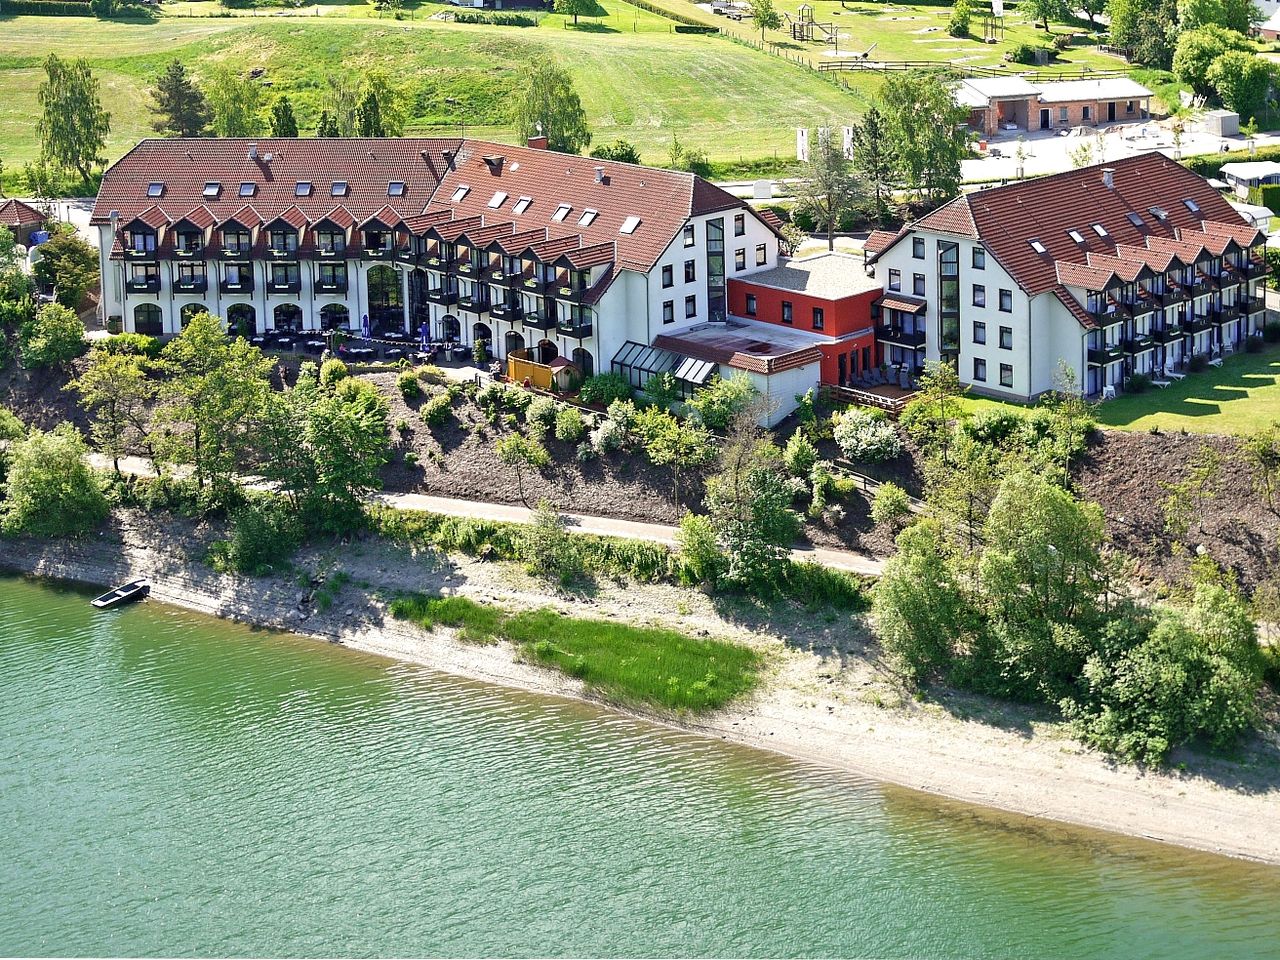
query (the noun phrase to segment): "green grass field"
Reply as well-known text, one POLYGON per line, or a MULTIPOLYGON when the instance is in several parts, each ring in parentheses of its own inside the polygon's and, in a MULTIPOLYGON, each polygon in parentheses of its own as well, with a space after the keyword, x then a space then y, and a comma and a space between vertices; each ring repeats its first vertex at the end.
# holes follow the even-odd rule
POLYGON ((673 136, 721 161, 793 155, 795 125, 852 119, 866 101, 795 65, 720 37, 669 33, 670 22, 614 0, 604 0, 608 16, 568 30, 563 17, 547 16, 536 29, 455 24, 421 18, 408 20, 281 16, 223 18, 167 16, 151 24, 68 18, 15 17, 2 22, 0 37, 0 157, 9 171, 38 156, 36 92, 42 59, 50 52, 88 57, 101 83, 104 102, 113 115, 107 155, 114 160, 141 137, 151 135, 147 88, 169 58, 180 57, 197 76, 217 62, 230 62, 243 69, 262 68, 270 92, 290 95, 304 132, 313 125, 323 103, 327 75, 342 70, 358 72, 377 65, 402 84, 410 101, 409 133, 459 133, 510 139, 507 104, 522 65, 547 56, 567 66, 574 76, 598 144, 624 137, 638 146, 646 160, 663 163, 673 136))
MULTIPOLYGON (((1124 394, 1096 406, 1095 417, 1103 428, 1138 431, 1154 429, 1210 434, 1247 435, 1274 422, 1280 422, 1280 348, 1270 345, 1258 354, 1239 354, 1227 359, 1221 368, 1207 368, 1163 389, 1151 388, 1140 394, 1124 394)), ((1001 401, 967 396, 964 401, 965 409, 971 413, 986 408, 1009 406, 1001 401)))

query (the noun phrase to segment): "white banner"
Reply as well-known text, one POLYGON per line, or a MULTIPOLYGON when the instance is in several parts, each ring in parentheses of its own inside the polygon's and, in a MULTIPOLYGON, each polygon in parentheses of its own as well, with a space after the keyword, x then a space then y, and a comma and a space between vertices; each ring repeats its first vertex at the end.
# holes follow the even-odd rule
POLYGON ((796 147, 797 160, 800 162, 808 162, 809 158, 809 133, 808 128, 797 128, 796 147))
POLYGON ((1004 9, 1003 0, 991 0, 992 12, 995 17, 1004 17, 1004 9))
POLYGON ((853 149, 853 127, 849 126, 842 127, 843 139, 843 149, 846 157, 852 157, 853 149))

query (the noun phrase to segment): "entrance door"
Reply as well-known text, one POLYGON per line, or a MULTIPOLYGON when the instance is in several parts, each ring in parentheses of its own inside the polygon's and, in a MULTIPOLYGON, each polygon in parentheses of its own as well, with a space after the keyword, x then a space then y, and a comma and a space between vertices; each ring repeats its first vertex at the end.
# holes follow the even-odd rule
POLYGON ((842 386, 847 384, 847 357, 843 353, 838 356, 838 383, 842 386))
POLYGON ((1109 102, 1107 108, 1107 116, 1108 122, 1114 122, 1116 119, 1116 106, 1115 102, 1109 102))
POLYGON ((1049 129, 1050 125, 1050 109, 1040 109, 1040 129, 1049 129))

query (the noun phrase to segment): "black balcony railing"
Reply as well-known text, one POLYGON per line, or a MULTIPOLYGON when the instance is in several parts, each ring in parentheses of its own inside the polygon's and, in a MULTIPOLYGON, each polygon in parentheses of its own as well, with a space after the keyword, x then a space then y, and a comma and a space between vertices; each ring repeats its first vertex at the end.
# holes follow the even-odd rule
POLYGON ((255 286, 252 275, 245 274, 236 280, 232 280, 222 279, 219 285, 219 289, 223 294, 252 293, 255 286))
POLYGON ((543 310, 524 314, 522 321, 524 327, 544 331, 553 329, 556 325, 555 320, 547 311, 543 310))
POLYGON ((283 280, 271 279, 267 281, 266 289, 269 293, 282 294, 298 294, 301 288, 300 279, 289 279, 283 280))
POLYGON ((512 304, 499 302, 491 305, 489 311, 492 318, 500 320, 514 321, 520 319, 523 311, 521 305, 517 303, 512 304))
POLYGON ((348 281, 344 278, 336 279, 316 279, 314 286, 315 292, 319 294, 345 294, 348 289, 348 281))
POLYGON ((925 345, 926 334, 923 330, 911 332, 886 324, 877 326, 876 335, 877 339, 896 345, 918 349, 925 345))
POLYGON ((158 258, 158 254, 156 249, 140 249, 132 247, 126 247, 124 250, 124 257, 128 260, 154 260, 158 258))
POLYGON ((1150 350, 1154 347, 1154 337, 1149 334, 1144 334, 1129 338, 1124 343, 1125 352, 1132 355, 1141 353, 1150 350))
POLYGON ((471 313, 480 314, 489 311, 490 307, 490 303, 486 298, 470 296, 459 299, 457 305, 460 310, 471 313))
POLYGON ((591 319, 581 319, 576 321, 568 320, 557 323, 557 333, 579 340, 583 340, 592 336, 593 326, 591 319))
POLYGON ((158 276, 152 277, 130 278, 126 281, 126 288, 128 292, 135 293, 157 293, 160 288, 160 280, 158 276))
POLYGON ((173 286, 176 292, 185 293, 203 293, 207 291, 208 287, 208 281, 206 276, 193 276, 191 277, 180 277, 174 280, 173 286))
POLYGON ((1184 330, 1180 325, 1174 324, 1167 324, 1163 327, 1152 331, 1155 341, 1162 344, 1167 344, 1176 342, 1180 340, 1184 334, 1184 330))
POLYGON ((426 299, 430 302, 441 305, 450 305, 454 304, 458 301, 459 293, 455 290, 449 290, 442 288, 429 288, 426 294, 426 299))

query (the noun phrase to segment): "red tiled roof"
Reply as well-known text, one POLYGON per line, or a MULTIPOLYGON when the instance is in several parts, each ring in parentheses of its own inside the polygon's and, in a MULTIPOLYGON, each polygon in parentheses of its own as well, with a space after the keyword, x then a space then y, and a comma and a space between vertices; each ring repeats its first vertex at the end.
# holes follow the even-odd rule
POLYGON ((1126 282, 1134 282, 1145 274, 1149 275, 1151 271, 1146 265, 1144 260, 1122 258, 1117 256, 1090 252, 1087 256, 1087 261, 1090 265, 1114 272, 1117 277, 1126 282))
POLYGON ((494 240, 512 235, 515 224, 507 220, 469 229, 459 238, 464 240, 470 245, 476 247, 486 247, 494 240))
POLYGON ((469 230, 481 228, 484 224, 483 217, 479 216, 468 217, 445 220, 432 225, 429 232, 433 233, 446 242, 453 242, 469 230))
MULTIPOLYGON (((259 226, 264 222, 264 218, 252 204, 244 204, 223 220, 223 222, 233 222, 242 226, 251 228, 259 226)), ((97 207, 95 205, 95 214, 97 207)))
POLYGON ((561 258, 572 268, 582 270, 588 269, 594 266, 611 263, 615 260, 616 254, 615 246, 613 241, 567 251, 561 258))
POLYGON ((546 239, 546 227, 540 227, 494 238, 490 246, 509 256, 513 256, 523 253, 532 245, 546 239))
POLYGON ((1210 233, 1198 230, 1196 231, 1179 231, 1179 239, 1184 241, 1199 244, 1215 256, 1221 256, 1228 250, 1232 248, 1238 248, 1239 244, 1228 233, 1210 233))
POLYGON ((361 222, 361 226, 372 223, 376 223, 391 228, 397 227, 405 220, 395 209, 388 204, 386 204, 361 222))
POLYGON ((544 262, 549 262, 554 260, 564 253, 581 245, 578 236, 569 237, 555 237, 531 244, 521 253, 530 252, 535 258, 544 262))
POLYGON ((936 231, 954 234, 978 240, 979 234, 972 209, 969 202, 973 196, 981 196, 981 190, 978 194, 958 197, 948 202, 919 220, 916 225, 936 231))
POLYGON ((1115 275, 1114 271, 1099 264, 1092 264, 1058 261, 1056 265, 1057 277, 1061 284, 1080 287, 1092 290, 1100 290, 1108 286, 1115 275))
POLYGON ((905 235, 905 228, 897 231, 875 230, 870 233, 864 244, 864 254, 869 256, 873 259, 894 244, 901 236, 905 235))
POLYGON ((157 205, 152 205, 141 210, 137 214, 121 220, 124 225, 137 221, 142 223, 151 228, 157 229, 170 223, 172 219, 157 205))
POLYGON ((423 234, 431 227, 449 221, 452 216, 451 211, 433 211, 431 212, 418 214, 405 218, 404 223, 407 229, 416 234, 423 234))
POLYGON ((11 198, 0 202, 0 224, 11 228, 43 224, 47 217, 38 210, 19 200, 11 198))
POLYGON ((1242 246, 1250 246, 1265 242, 1265 234, 1251 223, 1239 223, 1231 222, 1225 223, 1213 221, 1204 221, 1201 226, 1203 231, 1210 234, 1224 234, 1231 237, 1242 246))
POLYGON ((296 229, 300 229, 308 223, 308 219, 306 215, 297 205, 293 205, 269 221, 269 223, 282 222, 296 229))
POLYGON ((1052 292, 1063 305, 1081 325, 1087 329, 1092 329, 1098 326, 1095 319, 1076 298, 1066 288, 1059 284, 1052 288, 1052 292))
POLYGON ((751 344, 748 333, 737 336, 730 334, 720 338, 723 342, 716 343, 704 342, 678 335, 657 335, 652 345, 698 360, 722 364, 738 369, 768 375, 820 362, 823 357, 821 349, 816 345, 765 355, 749 352, 751 344), (739 343, 744 349, 736 349, 739 343))
POLYGON ((1166 272, 1174 266, 1175 262, 1181 266, 1185 266, 1182 260, 1173 252, 1126 244, 1118 244, 1116 250, 1116 256, 1130 260, 1139 260, 1157 272, 1166 272))
POLYGON ((178 218, 176 222, 187 222, 201 230, 206 230, 218 221, 206 205, 202 204, 178 218))
POLYGON ((347 208, 342 205, 338 205, 329 211, 316 221, 317 224, 327 222, 343 230, 347 230, 355 225, 355 219, 347 208))
POLYGON ((923 313, 928 303, 924 299, 907 296, 896 292, 886 292, 877 302, 884 308, 897 310, 909 313, 923 313))

